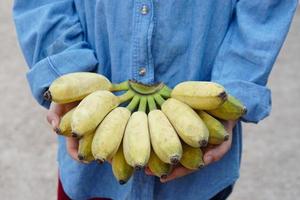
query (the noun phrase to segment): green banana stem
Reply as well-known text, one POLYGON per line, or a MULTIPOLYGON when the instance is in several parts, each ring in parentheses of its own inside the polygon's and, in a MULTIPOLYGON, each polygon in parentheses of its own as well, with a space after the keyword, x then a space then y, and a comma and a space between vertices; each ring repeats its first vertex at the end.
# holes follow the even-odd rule
POLYGON ((164 85, 163 83, 160 83, 149 85, 141 83, 131 80, 129 80, 129 88, 139 94, 144 95, 148 95, 153 94, 161 90, 164 85))
POLYGON ((128 81, 124 81, 124 82, 117 84, 112 84, 112 86, 110 90, 113 92, 120 91, 129 90, 129 85, 128 81))
POLYGON ((160 107, 162 106, 165 101, 165 99, 163 99, 161 95, 159 93, 154 95, 154 100, 155 98, 156 103, 158 103, 160 107))
POLYGON ((135 95, 135 93, 131 90, 129 90, 123 94, 119 96, 118 97, 120 101, 120 103, 123 103, 128 101, 132 99, 135 95))
POLYGON ((150 111, 157 109, 155 101, 153 96, 147 96, 147 100, 149 108, 149 112, 150 111))
POLYGON ((144 112, 146 112, 147 104, 147 97, 145 96, 141 96, 138 110, 144 112))
POLYGON ((172 90, 167 86, 165 84, 164 86, 159 92, 160 95, 165 98, 170 98, 172 90))
POLYGON ((138 105, 140 101, 140 96, 139 95, 135 95, 131 101, 127 106, 127 109, 131 111, 132 112, 135 110, 138 105))

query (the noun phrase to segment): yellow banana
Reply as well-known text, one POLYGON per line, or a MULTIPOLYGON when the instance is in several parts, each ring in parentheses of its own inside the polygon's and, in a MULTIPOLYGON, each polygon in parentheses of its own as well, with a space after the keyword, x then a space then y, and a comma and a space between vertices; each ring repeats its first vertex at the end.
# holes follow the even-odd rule
POLYGON ((101 123, 96 130, 92 145, 92 152, 96 160, 103 162, 106 160, 111 159, 118 149, 122 140, 125 129, 128 121, 130 117, 131 113, 127 108, 121 107, 117 107, 108 114, 101 123))
POLYGON ((214 109, 218 107, 226 100, 227 96, 227 95, 224 88, 220 85, 216 83, 212 82, 192 81, 186 81, 176 85, 171 94, 171 97, 181 101, 187 104, 191 107, 195 109, 208 110, 214 109))
POLYGON ((128 122, 125 132, 123 140, 123 149, 125 158, 128 164, 138 170, 139 169, 143 168, 147 163, 149 159, 150 155, 150 151, 151 149, 149 132, 148 127, 147 113, 141 111, 137 111, 132 114, 128 122))
POLYGON ((59 127, 55 129, 55 131, 57 134, 69 137, 72 136, 72 132, 71 123, 72 116, 74 112, 76 107, 72 109, 65 114, 64 115, 61 119, 60 122, 59 127))
POLYGON ((220 144, 225 141, 229 139, 229 135, 225 129, 222 123, 218 120, 203 111, 198 111, 198 113, 201 119, 203 120, 207 127, 209 131, 209 139, 208 143, 210 144, 214 144, 215 145, 220 144))
POLYGON ((218 118, 225 120, 236 120, 240 118, 242 116, 246 114, 247 110, 245 106, 237 99, 231 95, 228 95, 228 99, 220 107, 216 109, 207 111, 210 114, 218 118))
POLYGON ((185 168, 193 170, 197 169, 202 168, 204 167, 203 154, 201 149, 199 148, 195 148, 190 146, 186 144, 183 144, 183 154, 181 159, 180 162, 185 168))
POLYGON ((123 150, 122 146, 120 146, 116 154, 113 156, 112 161, 112 170, 115 177, 121 185, 126 183, 130 178, 132 175, 134 171, 132 167, 126 163, 123 152, 123 150))
POLYGON ((151 154, 148 162, 148 166, 151 171, 154 175, 159 177, 161 178, 165 178, 170 173, 171 169, 171 165, 163 162, 163 161, 159 159, 159 158, 155 153, 154 151, 151 151, 151 154))
POLYGON ((179 161, 182 155, 182 149, 179 137, 171 124, 168 119, 162 111, 158 110, 152 110, 148 115, 149 130, 150 134, 151 142, 153 149, 156 154, 163 162, 171 164, 177 164, 179 161))
POLYGON ((62 104, 63 103, 67 103, 77 101, 82 99, 91 93, 100 90, 109 90, 112 86, 111 82, 104 76, 99 74, 87 72, 75 72, 77 73, 72 73, 64 75, 55 80, 50 86, 48 91, 44 94, 44 98, 47 100, 62 104))
POLYGON ((94 131, 98 125, 110 111, 119 105, 120 101, 118 97, 108 91, 97 91, 92 93, 82 100, 73 113, 71 125, 72 129, 72 133, 74 137, 80 137, 86 134, 94 131))
POLYGON ((80 138, 79 142, 78 151, 78 159, 82 161, 89 162, 93 161, 94 159, 93 155, 92 154, 91 147, 94 135, 94 133, 86 135, 84 137, 80 138))
POLYGON ((170 98, 163 103, 161 109, 168 118, 182 140, 191 146, 196 147, 206 146, 208 141, 209 133, 207 127, 198 115, 194 110, 184 103, 172 98, 170 98))

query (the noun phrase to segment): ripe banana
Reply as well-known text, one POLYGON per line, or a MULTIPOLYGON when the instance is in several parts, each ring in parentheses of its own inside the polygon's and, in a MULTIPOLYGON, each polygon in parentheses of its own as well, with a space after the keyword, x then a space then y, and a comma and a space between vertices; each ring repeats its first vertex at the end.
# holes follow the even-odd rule
POLYGON ((61 119, 60 122, 59 127, 55 129, 55 132, 59 135, 68 136, 66 137, 71 137, 72 135, 71 121, 73 113, 74 113, 76 107, 72 109, 65 114, 64 115, 61 119))
POLYGON ((246 114, 247 110, 245 106, 237 99, 234 97, 230 95, 228 95, 228 99, 220 107, 216 109, 207 111, 210 114, 218 118, 225 120, 236 120, 240 118, 242 116, 246 114))
POLYGON ((227 95, 224 88, 220 85, 216 83, 211 82, 191 81, 186 81, 176 85, 171 94, 171 97, 181 101, 187 104, 191 107, 195 109, 208 110, 215 109, 221 105, 226 99, 227 95))
POLYGON ((186 144, 183 144, 183 154, 181 159, 180 162, 185 168, 193 170, 197 169, 202 168, 204 167, 203 154, 201 149, 199 148, 195 148, 190 146, 186 144))
POLYGON ((138 170, 139 169, 143 168, 147 163, 149 159, 150 155, 150 151, 151 149, 149 132, 148 127, 147 113, 141 111, 137 111, 132 114, 128 122, 125 132, 123 140, 123 149, 125 158, 128 164, 138 170))
POLYGON ((115 177, 121 185, 125 184, 130 178, 132 175, 134 171, 132 167, 126 163, 123 152, 122 144, 118 150, 116 154, 113 156, 112 161, 112 170, 115 177))
POLYGON ((163 161, 159 159, 159 158, 152 149, 151 154, 148 162, 148 166, 151 171, 154 175, 160 177, 158 178, 163 178, 167 177, 167 176, 171 171, 171 165, 163 162, 163 161))
POLYGON ((199 147, 206 146, 208 141, 209 133, 207 127, 198 115, 194 110, 184 103, 172 98, 170 98, 163 103, 161 109, 165 115, 166 115, 173 126, 182 140, 191 146, 195 147, 199 147))
POLYGON ((94 138, 92 144, 92 152, 95 159, 100 161, 103 162, 106 160, 111 159, 118 149, 122 140, 125 129, 128 121, 130 117, 131 113, 127 108, 121 107, 117 107, 108 114, 101 123, 96 130, 94 138))
POLYGON ((84 137, 80 138, 79 142, 78 153, 78 159, 82 161, 89 162, 93 161, 94 159, 93 155, 92 154, 91 147, 94 135, 94 133, 86 135, 84 137))
POLYGON ((197 111, 200 117, 206 125, 209 131, 209 139, 208 143, 210 144, 214 144, 215 145, 220 144, 225 141, 229 139, 229 135, 225 129, 222 123, 218 120, 203 111, 197 111))
POLYGON ((73 113, 71 125, 72 129, 72 133, 74 137, 80 137, 86 134, 94 131, 98 125, 110 111, 119 105, 120 101, 118 97, 108 91, 97 91, 92 93, 82 100, 77 107, 73 113))
POLYGON ((152 110, 148 115, 149 130, 150 134, 151 142, 153 149, 156 154, 163 162, 175 165, 176 164, 178 163, 182 155, 182 149, 180 140, 176 132, 171 124, 168 119, 162 111, 158 110, 152 110))
POLYGON ((82 99, 86 96, 95 91, 100 90, 109 90, 112 86, 111 82, 104 76, 99 74, 87 72, 78 72, 76 73, 72 73, 64 75, 55 80, 51 85, 48 91, 44 94, 44 98, 47 100, 62 104, 63 103, 67 103, 77 101, 82 99))

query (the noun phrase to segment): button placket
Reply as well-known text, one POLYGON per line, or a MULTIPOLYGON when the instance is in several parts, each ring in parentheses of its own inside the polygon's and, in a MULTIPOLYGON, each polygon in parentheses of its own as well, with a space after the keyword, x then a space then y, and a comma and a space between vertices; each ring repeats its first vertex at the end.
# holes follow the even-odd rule
POLYGON ((151 0, 142 0, 136 1, 134 6, 135 12, 134 19, 133 40, 132 53, 133 51, 132 60, 132 72, 133 76, 132 78, 144 83, 152 83, 154 79, 154 71, 153 66, 152 57, 149 53, 149 40, 152 36, 152 31, 151 27, 153 27, 153 5, 151 0))

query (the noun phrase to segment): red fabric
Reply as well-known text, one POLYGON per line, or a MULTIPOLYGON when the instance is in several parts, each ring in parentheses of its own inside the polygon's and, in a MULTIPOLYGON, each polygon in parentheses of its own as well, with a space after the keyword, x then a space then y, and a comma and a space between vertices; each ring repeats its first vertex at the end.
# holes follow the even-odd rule
MULTIPOLYGON (((58 183, 57 196, 57 200, 71 200, 67 195, 64 190, 62 186, 62 184, 60 180, 61 179, 58 179, 58 183)), ((91 200, 111 200, 107 198, 91 198, 93 199, 88 199, 91 200)))

